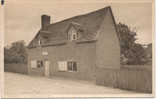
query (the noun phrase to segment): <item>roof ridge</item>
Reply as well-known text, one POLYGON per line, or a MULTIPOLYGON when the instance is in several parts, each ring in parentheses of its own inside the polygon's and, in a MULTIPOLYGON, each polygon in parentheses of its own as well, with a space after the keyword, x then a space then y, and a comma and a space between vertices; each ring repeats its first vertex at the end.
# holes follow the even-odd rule
POLYGON ((52 23, 46 26, 48 27, 52 25, 54 25, 58 23, 59 23, 70 20, 75 18, 84 16, 98 12, 100 12, 104 10, 108 10, 106 9, 111 8, 111 6, 107 6, 105 7, 100 9, 90 12, 84 14, 78 15, 71 17, 70 17, 66 19, 64 19, 54 23, 52 23))
MULTIPOLYGON (((72 26, 78 26, 75 28, 79 27, 77 28, 83 27, 81 28, 85 29, 85 33, 82 34, 84 38, 82 39, 95 39, 95 35, 97 34, 97 30, 100 28, 101 24, 103 21, 106 14, 111 8, 110 6, 107 6, 101 9, 99 9, 95 11, 90 12, 85 14, 76 16, 69 18, 66 19, 58 22, 56 22, 47 26, 46 29, 48 31, 52 33, 48 33, 53 35, 50 36, 49 34, 50 38, 55 38, 61 36, 62 36, 62 39, 66 39, 67 38, 67 34, 66 31, 70 24, 74 25, 72 26), (56 34, 56 36, 52 36, 55 34, 56 34)), ((33 47, 32 42, 34 39, 37 39, 37 36, 42 32, 40 31, 39 31, 35 37, 30 43, 29 45, 33 47)), ((54 41, 50 41, 51 43, 54 41)), ((41 30, 43 29, 39 29, 41 30)))

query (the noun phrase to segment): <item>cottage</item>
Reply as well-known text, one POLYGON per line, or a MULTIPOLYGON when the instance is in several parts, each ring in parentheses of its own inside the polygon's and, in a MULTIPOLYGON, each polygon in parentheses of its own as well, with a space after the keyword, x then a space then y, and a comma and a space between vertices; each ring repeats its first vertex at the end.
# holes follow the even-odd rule
POLYGON ((28 70, 29 74, 36 75, 41 75, 51 77, 55 76, 59 77, 63 77, 76 79, 89 80, 95 80, 97 77, 96 73, 101 71, 99 69, 111 69, 115 70, 120 68, 120 49, 119 42, 116 31, 116 26, 113 14, 110 6, 101 9, 84 15, 77 16, 58 22, 50 24, 50 16, 46 15, 41 15, 41 28, 33 39, 28 46, 28 70))

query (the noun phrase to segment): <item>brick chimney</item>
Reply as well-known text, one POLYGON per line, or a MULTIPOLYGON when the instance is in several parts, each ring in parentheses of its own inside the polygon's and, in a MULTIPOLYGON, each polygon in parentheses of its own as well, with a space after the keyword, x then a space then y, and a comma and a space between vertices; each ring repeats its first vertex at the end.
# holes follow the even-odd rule
POLYGON ((42 15, 41 18, 41 27, 43 30, 46 29, 46 25, 47 27, 50 23, 50 16, 46 15, 42 15))

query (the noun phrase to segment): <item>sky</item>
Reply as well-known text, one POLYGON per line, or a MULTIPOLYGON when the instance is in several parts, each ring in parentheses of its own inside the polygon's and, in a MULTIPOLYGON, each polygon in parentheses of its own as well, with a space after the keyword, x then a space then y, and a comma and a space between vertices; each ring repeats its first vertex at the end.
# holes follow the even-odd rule
POLYGON ((116 22, 120 22, 124 23, 128 25, 132 28, 137 30, 137 38, 138 38, 137 42, 144 44, 147 44, 152 42, 152 3, 148 2, 140 3, 135 3, 131 2, 127 3, 116 2, 115 3, 97 2, 96 1, 92 2, 84 2, 81 0, 78 2, 74 2, 73 0, 69 2, 67 2, 67 0, 38 0, 6 0, 5 4, 5 45, 9 45, 14 42, 20 40, 24 40, 28 46, 29 43, 34 37, 41 26, 41 16, 42 14, 46 14, 51 16, 51 23, 54 23, 71 17, 88 13, 103 8, 107 6, 111 6, 116 22))

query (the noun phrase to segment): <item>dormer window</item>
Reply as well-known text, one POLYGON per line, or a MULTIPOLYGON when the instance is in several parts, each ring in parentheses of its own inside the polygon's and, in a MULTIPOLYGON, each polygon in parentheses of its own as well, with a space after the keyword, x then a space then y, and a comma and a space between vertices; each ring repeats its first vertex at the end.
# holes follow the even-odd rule
POLYGON ((74 29, 76 28, 71 27, 68 32, 69 37, 68 35, 70 41, 77 40, 78 38, 78 34, 76 30, 74 29))
POLYGON ((71 40, 77 40, 77 33, 73 33, 71 36, 71 40))

